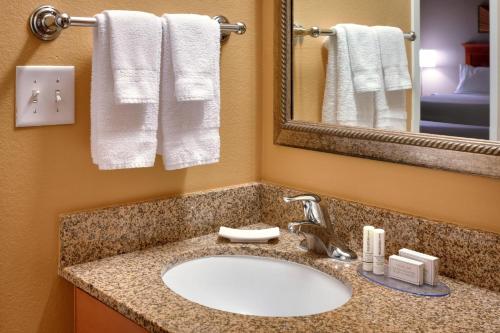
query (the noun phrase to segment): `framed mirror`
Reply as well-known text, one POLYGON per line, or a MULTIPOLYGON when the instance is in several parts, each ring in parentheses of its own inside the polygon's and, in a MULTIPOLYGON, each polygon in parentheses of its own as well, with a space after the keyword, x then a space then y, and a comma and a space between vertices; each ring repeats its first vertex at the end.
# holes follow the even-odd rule
POLYGON ((275 143, 287 146, 427 167, 495 177, 500 177, 500 117, 498 113, 498 14, 496 1, 469 0, 461 1, 459 6, 452 0, 383 0, 379 1, 355 0, 278 0, 279 8, 276 24, 279 28, 278 49, 275 55, 275 68, 279 69, 276 85, 280 87, 275 110, 275 143))

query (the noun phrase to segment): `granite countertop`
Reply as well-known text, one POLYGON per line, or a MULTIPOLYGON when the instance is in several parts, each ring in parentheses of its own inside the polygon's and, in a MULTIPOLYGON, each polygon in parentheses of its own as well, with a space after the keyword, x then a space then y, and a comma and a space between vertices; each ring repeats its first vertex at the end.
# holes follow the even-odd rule
MULTIPOLYGON (((279 240, 265 244, 233 244, 212 234, 85 263, 62 268, 59 274, 78 287, 152 332, 351 332, 433 332, 500 332, 500 293, 481 288, 444 277, 439 278, 452 289, 451 295, 446 297, 420 297, 388 289, 370 282, 359 276, 356 271, 359 261, 347 264, 300 250, 297 246, 301 238, 283 231, 279 240), (174 293, 164 285, 161 275, 165 268, 193 258, 225 254, 258 255, 285 259, 309 265, 334 276, 352 287, 353 294, 349 302, 334 311, 303 317, 275 318, 239 315, 212 309, 191 302, 174 293)), ((261 224, 257 227, 267 227, 261 224)))

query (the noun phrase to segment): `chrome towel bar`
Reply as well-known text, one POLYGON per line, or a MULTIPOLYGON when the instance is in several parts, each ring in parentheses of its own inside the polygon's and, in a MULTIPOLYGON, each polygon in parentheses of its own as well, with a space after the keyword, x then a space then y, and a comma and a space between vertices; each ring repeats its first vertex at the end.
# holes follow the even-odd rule
MULTIPOLYGON (((37 8, 33 11, 29 19, 29 25, 32 32, 39 39, 46 41, 54 40, 58 37, 62 30, 72 26, 85 27, 95 27, 97 23, 95 17, 77 17, 62 13, 54 7, 49 5, 45 5, 37 8)), ((246 26, 243 22, 238 22, 234 24, 230 24, 227 18, 223 16, 216 16, 212 18, 220 24, 221 34, 221 43, 225 43, 229 38, 231 33, 233 32, 240 35, 246 33, 246 26)))
MULTIPOLYGON (((307 29, 299 25, 294 25, 293 30, 294 37, 299 37, 310 36, 316 38, 322 36, 332 36, 336 35, 336 31, 333 29, 325 29, 317 27, 312 27, 307 29)), ((413 31, 408 32, 404 34, 404 38, 408 40, 414 42, 417 38, 417 34, 413 31)))

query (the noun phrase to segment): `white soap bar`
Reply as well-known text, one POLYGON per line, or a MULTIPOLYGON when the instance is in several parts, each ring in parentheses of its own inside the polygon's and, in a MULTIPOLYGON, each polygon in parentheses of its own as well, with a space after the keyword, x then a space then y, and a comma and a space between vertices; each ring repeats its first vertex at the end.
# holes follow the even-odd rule
POLYGON ((411 259, 422 262, 424 265, 424 283, 435 286, 437 283, 437 277, 439 266, 439 258, 429 255, 415 251, 404 248, 399 250, 399 256, 411 259))
POLYGON ((424 269, 424 264, 421 262, 406 258, 396 255, 391 255, 389 258, 389 277, 400 280, 417 285, 422 285, 424 281, 423 275, 424 269))
POLYGON ((219 236, 230 239, 231 242, 250 243, 264 243, 271 239, 278 238, 280 235, 280 231, 278 227, 263 229, 256 230, 240 229, 235 229, 221 226, 219 230, 219 236))

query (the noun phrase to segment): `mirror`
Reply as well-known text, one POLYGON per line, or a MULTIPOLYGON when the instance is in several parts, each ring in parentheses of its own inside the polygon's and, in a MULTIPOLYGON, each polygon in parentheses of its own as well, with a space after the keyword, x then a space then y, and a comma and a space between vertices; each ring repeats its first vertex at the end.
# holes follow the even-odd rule
MULTIPOLYGON (((490 133, 497 141, 497 123, 490 122, 490 118, 496 118, 497 109, 490 109, 490 76, 497 73, 496 68, 490 68, 489 31, 489 0, 466 0, 458 2, 451 0, 423 0, 417 1, 403 0, 368 1, 364 0, 293 0, 293 17, 295 36, 293 42, 293 119, 342 125, 378 128, 490 140, 490 133), (368 26, 379 25, 397 27, 405 31, 411 31, 412 27, 418 27, 419 43, 413 44, 409 39, 404 45, 406 74, 409 79, 410 71, 416 74, 412 83, 417 89, 388 90, 382 87, 370 94, 350 90, 345 76, 351 77, 348 72, 355 73, 352 69, 348 71, 339 70, 340 66, 349 66, 357 55, 353 32, 344 31, 342 36, 311 36, 300 32, 311 27, 330 29, 338 24, 351 22, 368 26), (376 96, 385 94, 387 102, 380 104, 375 103, 376 96), (345 57, 338 45, 348 47, 345 57), (413 55, 419 56, 419 64, 412 62, 413 55), (393 118, 385 121, 380 117, 393 118), (390 104, 391 98, 398 101, 390 104)), ((387 65, 397 54, 384 53, 389 46, 383 31, 375 29, 377 38, 382 80, 393 72, 387 65)))
POLYGON ((275 137, 276 143, 291 146, 485 175, 500 177, 500 119, 498 115, 497 18, 497 4, 486 0, 465 0, 459 2, 452 0, 281 0, 280 23, 281 39, 279 56, 281 95, 275 137), (445 162, 443 156, 453 159, 445 162))

